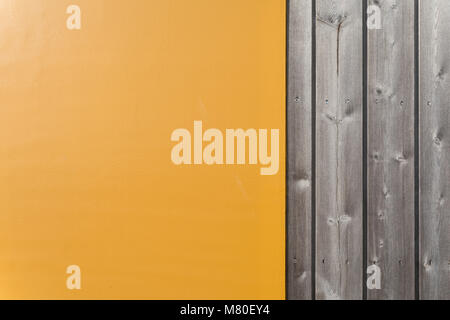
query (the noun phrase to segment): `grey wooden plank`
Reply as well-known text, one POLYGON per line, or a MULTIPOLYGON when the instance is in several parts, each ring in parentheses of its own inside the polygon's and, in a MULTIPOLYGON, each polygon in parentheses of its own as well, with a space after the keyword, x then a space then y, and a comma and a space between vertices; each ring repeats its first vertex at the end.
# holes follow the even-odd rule
POLYGON ((382 28, 378 30, 368 30, 368 169, 368 209, 368 232, 367 265, 376 264, 381 269, 381 289, 377 290, 372 289, 367 292, 368 299, 414 299, 414 290, 415 280, 414 265, 415 261, 414 244, 414 123, 414 1, 382 0, 369 0, 369 5, 377 5, 381 10, 382 28))
POLYGON ((316 126, 316 299, 362 299, 362 258, 363 254, 362 213, 362 63, 362 0, 316 0, 316 56, 317 60, 316 75, 316 97, 317 101, 316 126))
POLYGON ((288 284, 288 300, 312 299, 311 286, 311 204, 312 174, 311 170, 312 152, 311 84, 312 26, 312 0, 290 0, 289 35, 288 98, 288 220, 287 280, 288 284))
POLYGON ((450 29, 450 0, 428 0, 420 2, 420 113, 420 135, 420 228, 420 298, 425 299, 450 299, 450 132, 450 37, 448 33, 450 29))

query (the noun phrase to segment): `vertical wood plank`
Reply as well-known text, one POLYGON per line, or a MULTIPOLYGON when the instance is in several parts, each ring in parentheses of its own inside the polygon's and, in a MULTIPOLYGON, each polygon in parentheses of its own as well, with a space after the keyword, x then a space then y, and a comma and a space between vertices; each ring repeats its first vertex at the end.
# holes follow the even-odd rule
POLYGON ((378 30, 368 30, 368 187, 368 232, 367 265, 376 264, 381 270, 381 290, 368 290, 367 295, 369 299, 414 299, 414 223, 415 219, 414 212, 414 1, 382 0, 369 0, 369 5, 377 5, 381 10, 382 28, 378 30))
POLYGON ((288 299, 312 299, 311 286, 311 199, 312 177, 311 166, 312 150, 311 85, 312 25, 312 0, 291 0, 289 6, 289 43, 288 90, 288 195, 288 250, 287 269, 288 299))
POLYGON ((420 260, 420 298, 425 299, 450 299, 450 151, 450 38, 449 34, 450 26, 450 0, 428 0, 420 2, 420 107, 420 136, 420 260))
POLYGON ((363 241, 362 226, 362 63, 362 0, 317 0, 316 29, 316 55, 317 59, 316 76, 317 81, 316 90, 317 107, 316 120, 316 272, 316 299, 362 299, 362 245, 363 241))

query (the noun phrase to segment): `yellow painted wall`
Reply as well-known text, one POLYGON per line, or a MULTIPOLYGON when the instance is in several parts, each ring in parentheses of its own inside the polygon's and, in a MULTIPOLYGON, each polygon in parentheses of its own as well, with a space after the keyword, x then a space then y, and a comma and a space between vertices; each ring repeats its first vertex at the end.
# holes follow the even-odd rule
POLYGON ((0 299, 55 299, 284 299, 285 201, 285 0, 0 0, 0 299), (202 120, 204 128, 280 128, 280 169, 277 175, 261 176, 259 165, 175 166, 170 160, 172 130, 179 128, 192 129, 194 120, 202 120), (71 4, 78 4, 82 11, 82 29, 69 31, 66 27, 66 7, 71 4), (73 264, 81 266, 82 290, 66 289, 66 267, 73 264))

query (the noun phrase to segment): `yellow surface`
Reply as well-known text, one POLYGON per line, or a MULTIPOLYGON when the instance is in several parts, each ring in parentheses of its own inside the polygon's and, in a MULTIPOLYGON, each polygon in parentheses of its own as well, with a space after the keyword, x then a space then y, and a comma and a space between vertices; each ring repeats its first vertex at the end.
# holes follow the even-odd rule
POLYGON ((285 0, 274 0, 0 0, 0 298, 17 299, 284 299, 285 201, 285 119, 285 0), (280 169, 277 175, 261 176, 259 165, 175 166, 171 161, 171 132, 178 128, 192 129, 194 120, 202 120, 204 128, 280 128, 280 169), (68 30, 66 8, 71 4, 79 5, 82 12, 82 30, 68 30), (82 290, 68 290, 66 268, 73 264, 81 267, 82 290))

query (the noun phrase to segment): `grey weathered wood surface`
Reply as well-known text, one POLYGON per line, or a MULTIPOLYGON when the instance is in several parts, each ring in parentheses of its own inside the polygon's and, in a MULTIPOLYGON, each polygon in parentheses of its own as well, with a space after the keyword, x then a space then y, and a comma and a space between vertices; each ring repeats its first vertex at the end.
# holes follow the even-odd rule
POLYGON ((368 299, 450 299, 450 35, 450 0, 418 0, 419 11, 415 13, 416 1, 372 0, 291 0, 290 10, 288 112, 288 188, 288 299, 361 299, 365 290, 368 299), (381 30, 367 30, 367 57, 363 56, 362 12, 364 2, 381 7, 381 30), (374 264, 381 268, 381 290, 368 290, 363 282, 364 264, 374 264), (363 118, 363 63, 367 63, 367 124, 363 118), (316 86, 311 88, 311 61, 314 51, 316 86), (311 4, 316 7, 316 29, 311 31, 311 4), (367 167, 367 189, 363 188, 363 156, 367 167), (367 233, 363 228, 363 207, 366 195, 367 233), (316 90, 315 105, 309 105, 312 89, 316 90), (367 143, 367 154, 363 155, 364 139, 367 143), (363 125, 367 125, 367 136, 363 137, 363 125), (415 57, 420 62, 420 69, 415 68, 415 57), (316 228, 311 230, 311 223, 315 218, 316 228), (419 43, 415 42, 418 28, 419 43), (316 161, 311 165, 312 155, 316 161), (310 246, 315 240, 315 249, 310 246), (364 252, 368 260, 363 261, 364 252))
POLYGON ((420 298, 425 299, 450 299, 450 34, 450 0, 428 0, 420 2, 420 104, 420 215, 420 298))
POLYGON ((367 202, 368 231, 367 265, 376 264, 381 268, 381 290, 367 290, 367 299, 414 299, 415 274, 414 235, 415 220, 414 211, 414 42, 414 1, 383 0, 379 1, 370 0, 369 5, 377 5, 381 10, 382 28, 378 30, 368 30, 368 49, 367 53, 368 73, 367 125, 368 153, 367 202))
POLYGON ((316 299, 362 299, 362 293, 362 188, 362 23, 362 0, 316 0, 316 57, 317 61, 316 74, 316 218, 316 299))
POLYGON ((312 24, 312 0, 291 0, 290 5, 289 49, 288 96, 288 152, 289 156, 288 163, 288 243, 287 260, 288 298, 293 299, 312 299, 311 280, 311 241, 312 234, 311 229, 312 153, 312 129, 311 86, 312 24))

